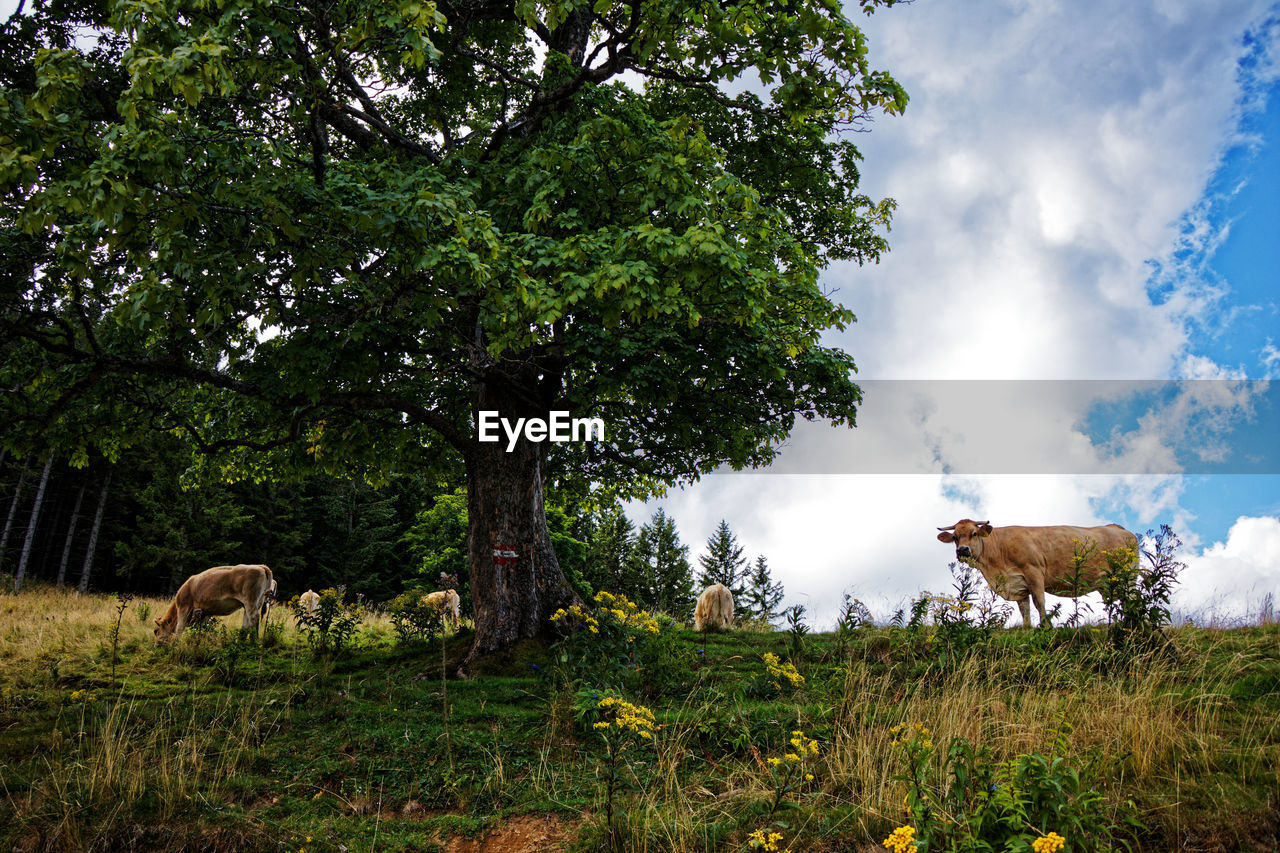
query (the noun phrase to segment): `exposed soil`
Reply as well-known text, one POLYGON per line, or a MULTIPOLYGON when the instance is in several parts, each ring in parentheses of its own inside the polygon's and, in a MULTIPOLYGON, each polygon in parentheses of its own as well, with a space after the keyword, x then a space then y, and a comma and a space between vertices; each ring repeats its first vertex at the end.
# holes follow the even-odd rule
POLYGON ((454 838, 445 843, 445 853, 527 853, 532 850, 538 853, 553 853, 566 850, 577 833, 577 822, 564 820, 555 816, 518 816, 506 819, 478 839, 466 838, 454 838))

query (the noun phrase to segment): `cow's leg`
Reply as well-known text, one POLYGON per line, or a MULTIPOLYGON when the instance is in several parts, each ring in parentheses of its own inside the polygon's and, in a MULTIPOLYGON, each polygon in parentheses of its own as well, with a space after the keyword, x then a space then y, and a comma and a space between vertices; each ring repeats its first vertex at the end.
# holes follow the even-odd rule
POLYGON ((1030 609, 1030 602, 1028 597, 1024 597, 1018 600, 1018 605, 1022 616, 1024 628, 1031 628, 1030 609))
POLYGON ((1029 581, 1030 593, 1040 618, 1040 623, 1041 627, 1050 627, 1051 623, 1047 615, 1045 607, 1045 591, 1043 583, 1038 583, 1033 576, 1029 581))

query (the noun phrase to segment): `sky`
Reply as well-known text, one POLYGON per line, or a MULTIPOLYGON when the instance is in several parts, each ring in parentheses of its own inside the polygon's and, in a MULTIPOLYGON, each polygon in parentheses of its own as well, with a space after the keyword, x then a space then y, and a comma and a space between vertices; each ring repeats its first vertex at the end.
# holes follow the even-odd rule
POLYGON ((878 266, 832 266, 823 283, 859 317, 855 326, 827 340, 854 355, 866 395, 854 430, 799 428, 770 470, 719 474, 628 510, 639 525, 660 505, 674 518, 695 562, 720 519, 728 521, 750 559, 762 553, 788 593, 783 605, 802 604, 812 624, 829 628, 846 593, 885 616, 923 590, 948 592, 953 549, 936 541, 936 529, 967 517, 1019 525, 1120 523, 1139 534, 1168 523, 1182 540, 1183 579, 1173 601, 1181 615, 1228 625, 1256 617, 1265 594, 1280 589, 1280 385, 1280 297, 1280 4, 1269 2, 975 0, 963 4, 918 0, 865 17, 849 6, 870 39, 872 61, 904 84, 912 99, 904 116, 878 118, 859 142, 866 192, 898 201, 887 255, 878 266))

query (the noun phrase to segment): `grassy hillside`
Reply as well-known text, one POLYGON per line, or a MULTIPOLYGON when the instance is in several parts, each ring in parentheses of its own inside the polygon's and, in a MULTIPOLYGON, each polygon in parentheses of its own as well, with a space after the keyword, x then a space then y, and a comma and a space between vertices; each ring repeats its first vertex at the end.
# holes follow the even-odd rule
POLYGON ((1280 847, 1280 630, 1273 626, 1229 630, 1175 629, 1168 644, 1123 650, 1100 629, 948 634, 935 628, 863 627, 835 634, 739 631, 702 636, 663 619, 651 624, 601 613, 596 632, 584 617, 566 616, 581 629, 560 645, 528 644, 463 680, 440 677, 466 649, 467 635, 402 642, 387 617, 364 616, 339 652, 317 653, 284 607, 276 607, 263 645, 245 644, 223 626, 186 634, 172 647, 154 647, 149 625, 165 603, 68 594, 39 589, 0 600, 0 850, 474 851, 622 849, 640 851, 871 851, 904 826, 939 849, 961 837, 1001 839, 995 849, 1026 850, 1053 831, 1066 838, 1065 850, 1274 850, 1280 847))

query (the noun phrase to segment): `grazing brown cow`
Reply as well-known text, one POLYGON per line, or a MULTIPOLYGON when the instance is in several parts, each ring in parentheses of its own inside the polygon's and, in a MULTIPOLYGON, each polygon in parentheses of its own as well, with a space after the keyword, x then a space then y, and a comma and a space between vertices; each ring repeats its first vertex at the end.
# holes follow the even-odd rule
POLYGON ((700 595, 696 604, 694 616, 694 630, 701 631, 712 629, 727 629, 733 622, 734 603, 730 590, 722 584, 717 583, 705 589, 700 595))
POLYGON ((154 636, 158 643, 176 637, 196 616, 223 616, 244 608, 243 629, 252 630, 256 635, 258 623, 274 581, 271 571, 265 564, 214 567, 188 578, 179 589, 166 613, 155 620, 154 636))
POLYGON ((1105 552, 1123 548, 1133 549, 1135 560, 1137 542, 1134 534, 1115 524, 1095 527, 1057 526, 1028 527, 1020 526, 992 527, 989 522, 965 519, 941 530, 936 538, 945 543, 955 543, 957 559, 978 568, 992 589, 1004 599, 1018 603, 1025 627, 1031 627, 1029 599, 1034 602, 1043 625, 1049 625, 1044 602, 1045 593, 1068 597, 1076 597, 1097 590, 1099 578, 1107 567, 1105 552), (1088 557, 1077 571, 1071 566, 1077 553, 1088 557))
POLYGON ((427 594, 423 599, 426 605, 437 610, 456 627, 460 619, 460 597, 454 588, 427 594))

